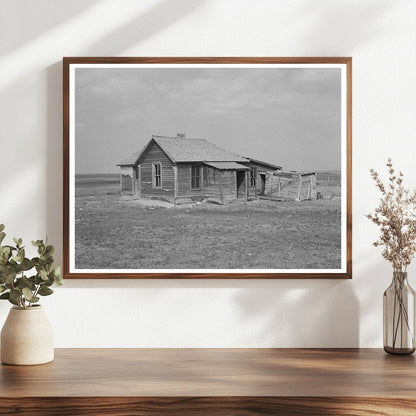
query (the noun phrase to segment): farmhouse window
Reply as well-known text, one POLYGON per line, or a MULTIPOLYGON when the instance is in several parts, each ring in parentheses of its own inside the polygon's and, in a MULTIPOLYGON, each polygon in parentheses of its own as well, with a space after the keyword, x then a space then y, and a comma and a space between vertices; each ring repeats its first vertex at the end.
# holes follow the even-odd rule
POLYGON ((217 173, 215 169, 211 167, 204 167, 203 172, 204 187, 205 186, 209 186, 216 185, 217 181, 217 173))
POLYGON ((217 182, 217 171, 215 169, 211 168, 209 170, 209 174, 208 179, 209 185, 215 185, 217 182))
POLYGON ((257 169, 255 168, 251 168, 250 173, 250 184, 252 187, 256 187, 257 179, 257 169))
POLYGON ((201 187, 201 167, 197 165, 192 165, 191 168, 191 189, 200 189, 201 187))
POLYGON ((154 163, 152 166, 153 175, 152 179, 152 184, 154 188, 161 188, 162 186, 162 168, 161 163, 154 163))

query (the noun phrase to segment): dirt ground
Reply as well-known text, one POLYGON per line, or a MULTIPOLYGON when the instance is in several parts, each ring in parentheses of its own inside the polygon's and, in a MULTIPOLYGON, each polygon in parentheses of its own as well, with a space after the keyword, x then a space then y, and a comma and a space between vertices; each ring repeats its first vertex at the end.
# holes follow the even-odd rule
POLYGON ((339 268, 341 260, 341 219, 340 198, 298 202, 281 202, 261 200, 238 202, 222 205, 203 203, 177 206, 161 201, 146 200, 121 196, 114 192, 93 192, 84 190, 76 196, 75 228, 76 240, 75 244, 76 268, 131 269, 270 269, 339 268))

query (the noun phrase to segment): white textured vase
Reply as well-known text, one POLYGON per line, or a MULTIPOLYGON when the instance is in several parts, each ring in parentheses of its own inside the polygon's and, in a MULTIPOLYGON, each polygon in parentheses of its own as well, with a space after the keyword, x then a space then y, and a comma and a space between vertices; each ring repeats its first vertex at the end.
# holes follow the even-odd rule
POLYGON ((1 362, 5 364, 18 365, 33 365, 46 363, 54 360, 54 342, 53 329, 42 306, 37 305, 26 309, 11 308, 8 315, 1 332, 1 362))

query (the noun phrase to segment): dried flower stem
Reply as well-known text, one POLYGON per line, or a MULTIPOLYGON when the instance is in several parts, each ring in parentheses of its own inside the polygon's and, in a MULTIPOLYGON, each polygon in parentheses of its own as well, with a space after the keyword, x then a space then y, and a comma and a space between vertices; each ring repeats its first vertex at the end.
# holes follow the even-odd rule
POLYGON ((392 263, 394 271, 398 271, 405 272, 416 253, 416 191, 410 191, 403 186, 403 172, 397 174, 393 167, 391 159, 389 158, 387 164, 389 175, 388 183, 384 184, 375 170, 370 170, 371 175, 382 195, 379 205, 372 214, 365 216, 380 227, 380 235, 378 240, 372 244, 375 246, 384 246, 382 254, 384 258, 392 263))

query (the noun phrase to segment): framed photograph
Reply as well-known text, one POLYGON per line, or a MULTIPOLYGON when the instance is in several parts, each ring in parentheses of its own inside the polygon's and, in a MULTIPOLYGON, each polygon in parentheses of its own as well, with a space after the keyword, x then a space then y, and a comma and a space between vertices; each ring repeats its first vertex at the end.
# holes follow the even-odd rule
POLYGON ((63 58, 64 182, 64 278, 71 278, 331 278, 352 278, 352 192, 351 163, 352 90, 351 83, 352 57, 302 58, 116 58, 63 58))

